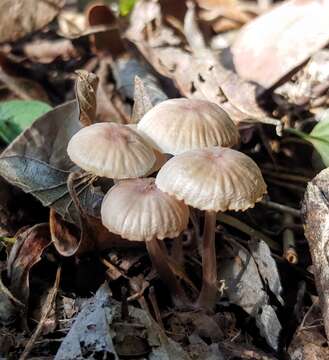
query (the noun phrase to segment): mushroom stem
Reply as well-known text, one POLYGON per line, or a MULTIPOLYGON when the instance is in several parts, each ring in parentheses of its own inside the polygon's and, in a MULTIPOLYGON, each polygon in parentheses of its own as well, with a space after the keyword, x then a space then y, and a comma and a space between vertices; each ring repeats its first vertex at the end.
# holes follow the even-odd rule
POLYGON ((169 265, 169 260, 167 255, 163 251, 160 245, 158 240, 155 238, 150 241, 146 241, 146 247, 151 259, 152 263, 154 267, 157 271, 161 279, 166 285, 169 289, 171 293, 173 301, 176 306, 180 306, 184 304, 185 295, 182 288, 179 283, 175 275, 171 269, 169 265))
POLYGON ((197 305, 200 307, 210 309, 210 310, 214 307, 217 291, 217 272, 216 259, 215 236, 216 216, 216 212, 212 211, 205 211, 205 220, 203 238, 202 265, 203 275, 201 292, 197 301, 197 305))

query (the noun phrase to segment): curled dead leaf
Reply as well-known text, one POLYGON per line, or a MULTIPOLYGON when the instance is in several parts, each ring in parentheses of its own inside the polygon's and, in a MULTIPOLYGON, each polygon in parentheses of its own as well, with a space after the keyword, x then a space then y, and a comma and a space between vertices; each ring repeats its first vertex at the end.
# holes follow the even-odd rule
POLYGON ((99 79, 96 75, 85 70, 77 70, 76 73, 78 76, 75 87, 76 95, 79 104, 80 112, 80 121, 83 126, 87 126, 92 124, 95 122, 96 118, 97 103, 96 102, 96 95, 99 79))
POLYGON ((29 294, 29 272, 34 265, 41 260, 41 256, 45 249, 51 243, 49 228, 48 224, 38 224, 18 234, 15 243, 10 252, 7 265, 7 271, 10 282, 9 288, 13 295, 19 299, 23 304, 27 305, 29 294))
POLYGON ((329 40, 328 15, 329 11, 329 1, 306 0, 290 0, 282 3, 268 12, 258 17, 246 25, 240 32, 231 49, 233 56, 233 60, 237 73, 243 78, 250 81, 254 81, 265 88, 269 88, 276 84, 279 80, 299 66, 314 53, 326 45, 329 40))
POLYGON ((0 5, 0 43, 10 41, 14 41, 30 33, 41 29, 54 19, 60 11, 64 4, 64 0, 1 0, 0 5))
POLYGON ((58 40, 51 41, 47 40, 37 40, 29 43, 24 46, 24 51, 27 57, 34 61, 45 64, 51 63, 53 61, 58 58, 60 58, 66 61, 73 58, 77 58, 79 56, 78 52, 74 47, 71 41, 66 39, 62 39, 58 40))
POLYGON ((277 126, 281 123, 275 119, 269 119, 266 113, 258 103, 257 95, 257 86, 241 79, 234 73, 223 66, 217 54, 208 49, 200 39, 201 33, 195 21, 194 7, 189 7, 186 14, 186 20, 189 24, 189 31, 187 38, 190 42, 193 52, 185 51, 186 43, 177 37, 173 29, 165 25, 162 19, 158 3, 152 3, 152 7, 148 2, 141 0, 136 5, 131 16, 131 25, 127 32, 128 38, 133 41, 144 56, 161 75, 168 77, 174 81, 181 94, 187 97, 205 99, 216 103, 224 108, 236 123, 242 122, 259 122, 270 123, 277 126), (195 38, 199 40, 195 44, 195 38))

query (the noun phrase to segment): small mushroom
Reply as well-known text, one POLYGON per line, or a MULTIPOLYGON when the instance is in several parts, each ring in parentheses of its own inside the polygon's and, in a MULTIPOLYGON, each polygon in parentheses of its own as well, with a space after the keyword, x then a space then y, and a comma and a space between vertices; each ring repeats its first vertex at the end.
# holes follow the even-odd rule
POLYGON ((202 288, 197 302, 199 306, 211 309, 214 305, 217 292, 217 272, 216 263, 215 240, 216 212, 220 211, 224 212, 228 210, 243 211, 254 206, 263 196, 266 192, 266 186, 260 170, 254 161, 243 153, 228 148, 212 147, 213 148, 189 151, 171 158, 160 170, 156 178, 156 185, 163 191, 174 196, 179 200, 183 200, 188 205, 205 211, 205 223, 204 227, 202 260, 203 272, 202 288))
MULTIPOLYGON (((160 169, 169 158, 169 155, 162 153, 156 149, 152 147, 152 144, 149 144, 152 148, 154 152, 156 159, 156 160, 151 170, 146 173, 145 176, 146 177, 154 173, 160 169)), ((146 142, 149 140, 143 136, 143 133, 138 130, 137 125, 138 124, 127 124, 127 126, 131 128, 134 131, 138 133, 143 137, 146 142)))
POLYGON ((73 162, 86 171, 95 175, 115 179, 121 179, 134 178, 143 176, 151 170, 156 160, 154 152, 142 136, 125 125, 114 123, 97 123, 83 128, 72 137, 68 145, 67 151, 70 158, 73 162))
POLYGON ((188 208, 184 203, 158 189, 153 178, 143 178, 131 180, 123 180, 111 188, 106 195, 103 201, 101 209, 101 214, 103 225, 111 232, 117 234, 126 239, 133 241, 144 241, 153 264, 162 279, 171 291, 172 296, 176 303, 184 301, 184 294, 177 280, 168 263, 168 255, 163 251, 162 245, 158 242, 166 238, 175 238, 187 227, 189 214, 188 208))
POLYGON ((145 114, 137 125, 139 130, 147 136, 153 146, 161 152, 175 155, 189 150, 200 149, 215 146, 231 147, 235 145, 239 142, 239 133, 236 126, 224 110, 216 104, 205 100, 193 99, 179 98, 167 100, 158 104, 145 114))

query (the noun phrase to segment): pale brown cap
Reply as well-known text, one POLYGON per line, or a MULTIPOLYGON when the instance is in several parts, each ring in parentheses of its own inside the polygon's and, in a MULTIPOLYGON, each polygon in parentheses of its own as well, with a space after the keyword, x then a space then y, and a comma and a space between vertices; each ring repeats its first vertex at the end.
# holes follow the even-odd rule
POLYGON ((143 138, 143 137, 125 125, 114 123, 96 123, 82 129, 72 137, 68 145, 67 151, 70 158, 73 162, 83 169, 96 175, 116 179, 122 179, 139 177, 144 175, 150 171, 154 164, 156 159, 153 150, 143 138))
POLYGON ((158 189, 153 178, 142 178, 144 179, 125 180, 121 181, 110 189, 103 201, 101 209, 101 213, 103 225, 111 232, 120 235, 124 238, 134 241, 150 241, 155 238, 159 239, 170 238, 175 238, 187 227, 189 215, 188 207, 184 203, 158 189))
POLYGON ((219 145, 220 146, 230 147, 236 145, 239 141, 239 133, 236 126, 224 110, 214 103, 204 100, 180 98, 167 100, 158 104, 145 114, 138 124, 138 129, 145 134, 159 151, 175 155, 189 150, 200 149, 219 145))
POLYGON ((211 211, 244 210, 253 207, 256 202, 260 201, 263 196, 266 192, 266 185, 264 181, 260 170, 255 162, 245 154, 229 148, 215 147, 207 149, 189 151, 174 157, 167 162, 160 170, 156 179, 156 184, 162 191, 166 192, 180 200, 184 200, 186 204, 198 209, 211 211))
POLYGON ((156 159, 156 160, 151 170, 146 173, 145 176, 146 177, 152 174, 157 171, 167 162, 170 157, 170 155, 162 153, 158 150, 152 146, 148 139, 142 132, 138 130, 137 125, 138 124, 127 124, 127 126, 141 135, 144 139, 152 148, 154 152, 156 159))

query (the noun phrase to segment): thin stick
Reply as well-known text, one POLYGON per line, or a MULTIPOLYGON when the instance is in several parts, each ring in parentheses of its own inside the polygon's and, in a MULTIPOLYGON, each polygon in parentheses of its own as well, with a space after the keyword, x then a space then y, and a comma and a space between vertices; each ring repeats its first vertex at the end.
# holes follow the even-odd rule
POLYGON ((164 326, 161 315, 156 298, 155 293, 153 285, 149 290, 149 299, 152 305, 155 317, 157 321, 159 326, 164 330, 164 326))
POLYGON ((283 232, 283 256, 289 263, 293 264, 297 264, 298 262, 298 255, 296 249, 296 245, 294 233, 291 229, 287 227, 293 224, 293 218, 290 214, 285 214, 284 219, 284 224, 286 228, 283 232))
POLYGON ((60 265, 57 269, 56 275, 55 282, 47 297, 46 301, 43 306, 42 311, 42 316, 39 322, 35 331, 26 345, 24 350, 18 360, 24 360, 28 359, 29 354, 34 346, 36 341, 41 334, 45 323, 53 307, 55 301, 59 286, 61 275, 61 268, 60 265))
POLYGON ((260 239, 266 242, 269 246, 271 248, 274 250, 281 251, 281 249, 280 245, 266 235, 261 232, 254 229, 250 226, 237 219, 232 216, 226 214, 220 213, 217 216, 218 221, 233 227, 248 235, 252 238, 255 238, 260 239))
POLYGON ((266 207, 291 215, 295 217, 300 217, 301 215, 301 211, 285 205, 268 200, 263 200, 259 202, 261 203, 260 204, 266 207))

